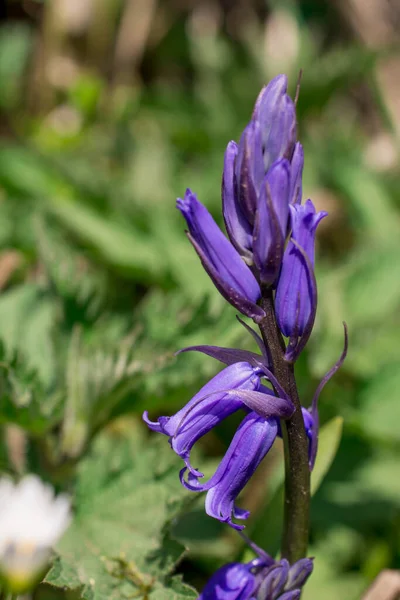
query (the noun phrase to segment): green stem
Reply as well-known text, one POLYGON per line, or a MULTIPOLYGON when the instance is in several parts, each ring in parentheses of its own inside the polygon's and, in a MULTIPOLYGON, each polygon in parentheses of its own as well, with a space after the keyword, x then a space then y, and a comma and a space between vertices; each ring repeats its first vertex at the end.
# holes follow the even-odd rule
POLYGON ((259 325, 264 342, 268 349, 274 374, 283 388, 289 395, 296 408, 295 412, 291 418, 281 422, 284 447, 285 463, 285 487, 284 520, 281 553, 291 564, 306 556, 308 543, 309 529, 310 477, 308 462, 308 440, 306 435, 300 401, 295 378, 293 365, 284 360, 284 341, 276 323, 272 291, 268 291, 261 301, 261 305, 267 315, 259 325))

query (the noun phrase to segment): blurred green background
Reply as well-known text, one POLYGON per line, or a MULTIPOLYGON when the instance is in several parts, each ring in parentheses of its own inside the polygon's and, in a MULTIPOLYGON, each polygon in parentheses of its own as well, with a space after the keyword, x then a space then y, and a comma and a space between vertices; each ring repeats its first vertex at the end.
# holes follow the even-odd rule
MULTIPOLYGON (((343 437, 332 468, 312 501, 311 554, 316 557, 316 569, 303 597, 307 600, 356 599, 383 568, 400 568, 400 179, 399 162, 400 110, 400 6, 388 0, 273 0, 2 0, 0 11, 0 331, 3 370, 0 421, 2 427, 0 457, 6 471, 36 470, 57 483, 86 451, 102 427, 132 427, 132 435, 146 435, 139 416, 146 407, 153 416, 174 413, 219 367, 208 357, 173 354, 181 346, 204 343, 250 347, 247 336, 205 275, 184 234, 184 223, 173 204, 190 186, 220 223, 220 181, 226 142, 240 137, 261 86, 277 73, 287 73, 293 94, 300 67, 304 71, 298 105, 299 135, 306 152, 303 194, 331 215, 320 226, 318 241, 319 310, 313 338, 296 369, 304 405, 308 406, 319 379, 342 352, 342 320, 347 320, 351 346, 346 363, 320 397, 322 423, 340 414, 344 419, 343 437)), ((203 498, 174 525, 174 535, 191 550, 178 568, 187 581, 201 587, 216 565, 237 556, 241 545, 231 533, 203 515, 203 498)), ((281 449, 278 444, 244 494, 253 511, 247 532, 270 552, 276 551, 281 516, 272 499, 281 467, 281 449)), ((200 454, 213 465, 229 443, 237 421, 233 418, 204 440, 200 454)))

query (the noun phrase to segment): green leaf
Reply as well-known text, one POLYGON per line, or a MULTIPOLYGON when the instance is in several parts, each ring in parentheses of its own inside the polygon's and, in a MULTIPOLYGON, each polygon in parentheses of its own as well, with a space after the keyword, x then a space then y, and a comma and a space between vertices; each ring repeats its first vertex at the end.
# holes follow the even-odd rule
POLYGON ((400 374, 397 364, 384 369, 372 379, 361 394, 360 401, 363 407, 363 411, 354 416, 355 421, 362 427, 363 431, 370 435, 386 441, 390 440, 398 443, 400 439, 400 432, 397 426, 400 418, 400 374))
POLYGON ((28 366, 36 370, 43 381, 50 382, 54 371, 55 358, 52 343, 52 330, 56 317, 56 306, 48 294, 37 285, 33 284, 24 284, 11 289, 3 294, 0 299, 0 307, 1 337, 6 347, 10 352, 15 350, 22 354, 28 366))
POLYGON ((198 593, 191 587, 183 583, 180 577, 176 576, 171 578, 168 583, 167 587, 164 587, 158 584, 157 583, 155 587, 150 596, 152 600, 189 600, 193 599, 198 598, 198 593))
POLYGON ((42 435, 46 432, 60 420, 62 409, 62 396, 57 392, 46 394, 36 372, 29 368, 21 356, 9 356, 5 351, 4 346, 0 343, 0 396, 1 400, 0 411, 0 424, 12 423, 37 436, 42 435))
POLYGON ((175 579, 170 580, 171 574, 184 552, 184 547, 172 539, 169 533, 169 524, 187 502, 189 495, 180 485, 178 479, 179 465, 175 454, 165 451, 165 440, 153 439, 144 445, 140 437, 135 441, 132 431, 106 433, 98 438, 89 457, 80 464, 76 492, 76 504, 74 521, 56 550, 59 556, 46 578, 46 582, 58 587, 81 590, 82 597, 88 600, 115 600, 129 596, 141 598, 193 598, 194 592, 175 579))
POLYGON ((321 428, 319 438, 318 451, 315 465, 311 477, 311 494, 314 495, 320 486, 332 463, 337 453, 341 438, 343 429, 343 419, 340 415, 332 419, 321 428))

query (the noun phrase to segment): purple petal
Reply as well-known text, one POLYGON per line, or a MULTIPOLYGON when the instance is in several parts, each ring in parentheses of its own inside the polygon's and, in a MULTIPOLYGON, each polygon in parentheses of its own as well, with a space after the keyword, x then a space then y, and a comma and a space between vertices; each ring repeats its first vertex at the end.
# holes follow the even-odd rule
POLYGON ((258 591, 259 598, 263 598, 274 599, 279 597, 285 586, 289 571, 289 562, 285 559, 280 560, 282 561, 277 562, 272 566, 270 568, 264 576, 258 591))
POLYGON ((297 249, 303 258, 309 287, 309 293, 311 309, 304 327, 301 334, 300 338, 298 338, 301 321, 300 322, 301 297, 299 291, 297 298, 297 304, 295 321, 295 325, 288 345, 286 349, 284 357, 286 361, 293 363, 295 362, 305 347, 311 335, 315 320, 317 308, 318 295, 317 292, 317 284, 313 266, 304 250, 296 241, 291 238, 291 242, 297 249))
POLYGON ((313 570, 313 559, 309 558, 304 558, 299 560, 291 566, 289 571, 286 585, 286 589, 289 591, 299 588, 302 588, 307 580, 311 574, 313 570))
POLYGON ((253 594, 255 586, 255 576, 252 574, 249 566, 239 563, 230 563, 217 570, 206 584, 198 600, 249 600, 253 594))
POLYGON ((260 275, 260 279, 263 284, 272 285, 277 278, 282 260, 284 240, 280 228, 279 222, 273 206, 268 186, 264 185, 261 192, 259 206, 256 215, 253 236, 254 261, 260 275))
POLYGON ((263 418, 276 417, 284 419, 290 418, 293 414, 295 410, 294 404, 289 399, 278 397, 267 391, 269 389, 263 386, 264 391, 261 392, 250 390, 241 389, 229 390, 226 394, 229 399, 236 400, 240 400, 243 404, 263 418))
POLYGON ((314 263, 314 250, 316 229, 318 224, 327 214, 326 212, 316 212, 310 199, 302 206, 296 205, 290 206, 292 222, 292 237, 295 243, 290 241, 285 251, 275 299, 276 312, 278 325, 285 336, 290 337, 296 331, 299 336, 303 335, 310 316, 315 308, 312 304, 313 291, 309 276, 307 263, 302 252, 298 249, 299 245, 307 256, 312 267, 314 263))
POLYGON ((264 311, 256 304, 261 294, 259 286, 254 276, 233 246, 225 237, 206 208, 200 203, 191 191, 187 190, 184 200, 178 198, 177 205, 187 222, 189 229, 188 237, 198 254, 205 269, 222 295, 241 312, 257 321, 265 315, 264 311))
POLYGON ((280 159, 273 164, 266 175, 266 180, 269 186, 271 196, 274 209, 281 227, 283 237, 286 237, 286 233, 288 224, 289 208, 289 194, 290 172, 290 162, 286 159, 280 159))
POLYGON ((223 213, 226 229, 229 237, 238 252, 245 258, 248 263, 252 263, 252 254, 251 250, 252 244, 252 227, 246 218, 240 205, 238 197, 235 170, 235 162, 238 151, 237 145, 234 141, 230 141, 225 152, 224 167, 222 185, 222 197, 223 213))
POLYGON ((160 417, 157 423, 150 422, 146 411, 142 417, 151 429, 169 436, 172 448, 186 463, 190 470, 190 451, 197 440, 231 414, 244 407, 244 403, 240 399, 230 398, 228 390, 238 387, 248 390, 257 389, 259 385, 259 378, 255 369, 245 362, 240 362, 227 367, 218 374, 210 381, 179 411, 173 417, 160 417))
POLYGON ((274 161, 280 158, 286 158, 291 159, 296 138, 296 124, 295 107, 293 102, 287 94, 287 79, 285 75, 278 75, 261 91, 257 100, 253 114, 253 118, 259 122, 262 133, 262 140, 264 151, 264 167, 266 172, 274 161))
POLYGON ((261 189, 258 209, 255 222, 253 247, 255 263, 260 273, 261 282, 268 285, 274 284, 280 271, 288 222, 289 202, 289 190, 290 164, 285 158, 275 162, 268 171, 261 189))
MULTIPOLYGON (((212 478, 206 484, 201 484, 198 479, 189 473, 189 481, 185 484, 187 488, 193 491, 199 491, 208 490, 206 501, 206 513, 221 521, 226 522, 235 529, 243 529, 243 527, 233 523, 232 518, 235 513, 235 500, 250 479, 259 464, 271 447, 277 434, 277 426, 276 419, 265 419, 252 412, 241 423, 225 455, 212 478)), ((247 511, 236 511, 236 515, 240 515, 241 518, 247 518, 247 511)))
POLYGON ((287 592, 286 592, 280 596, 279 595, 279 600, 299 600, 301 595, 301 590, 295 590, 287 592))
POLYGON ((248 222, 253 225, 258 202, 259 191, 264 177, 264 171, 262 147, 262 141, 260 125, 257 121, 251 121, 246 127, 242 134, 239 144, 235 167, 236 180, 237 184, 237 193, 241 207, 248 222))

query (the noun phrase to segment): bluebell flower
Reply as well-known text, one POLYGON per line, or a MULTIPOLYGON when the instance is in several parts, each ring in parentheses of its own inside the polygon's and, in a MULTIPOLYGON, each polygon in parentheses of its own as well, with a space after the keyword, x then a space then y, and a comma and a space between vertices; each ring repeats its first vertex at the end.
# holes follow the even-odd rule
POLYGON ((177 199, 177 206, 185 218, 189 229, 188 237, 199 257, 205 269, 215 285, 225 299, 241 312, 258 322, 265 314, 261 307, 256 304, 261 296, 260 286, 252 272, 242 259, 238 252, 224 235, 208 211, 198 200, 195 194, 188 189, 184 199, 177 199))
POLYGON ((294 600, 300 597, 302 588, 313 571, 313 560, 308 558, 302 559, 291 565, 284 559, 275 562, 267 553, 262 552, 261 556, 246 564, 238 563, 230 563, 217 570, 206 584, 198 600, 294 600))
POLYGON ((267 375, 275 381, 273 375, 261 363, 254 366, 247 362, 234 362, 218 374, 209 382, 189 401, 187 405, 171 417, 160 417, 155 423, 149 420, 147 412, 142 417, 152 430, 168 436, 172 449, 186 462, 180 476, 182 484, 190 490, 199 492, 207 491, 206 502, 206 512, 211 516, 237 529, 244 528, 233 522, 233 518, 246 519, 249 513, 236 507, 234 502, 272 445, 278 433, 278 419, 290 417, 294 411, 294 406, 277 383, 275 382, 283 396, 277 396, 273 391, 261 385, 261 379, 267 375), (192 466, 190 459, 191 450, 196 442, 224 419, 242 408, 247 414, 237 430, 227 451, 215 473, 208 482, 202 484, 203 473, 192 466))
POLYGON ((230 563, 219 569, 210 579, 197 600, 247 600, 254 598, 253 593, 255 589, 256 581, 255 575, 252 572, 252 564, 230 563))
POLYGON ((190 471, 197 472, 190 464, 190 452, 195 443, 204 435, 227 417, 240 409, 244 406, 241 400, 229 397, 228 392, 236 389, 245 390, 258 390, 260 385, 260 378, 256 369, 246 362, 238 362, 226 368, 209 381, 184 407, 171 417, 160 417, 156 423, 149 421, 147 411, 144 414, 144 420, 152 430, 168 436, 172 448, 185 462, 190 471))
POLYGON ((312 329, 316 312, 317 296, 314 269, 314 257, 315 235, 318 224, 328 214, 324 211, 317 213, 311 199, 303 205, 298 204, 290 206, 291 222, 291 238, 285 251, 275 299, 276 317, 278 325, 282 333, 290 339, 286 355, 287 360, 292 361, 296 358, 308 339, 312 329))
MULTIPOLYGON (((256 369, 260 370, 279 391, 283 396, 283 391, 280 387, 279 384, 269 369, 269 365, 263 341, 257 336, 256 332, 252 330, 252 335, 254 335, 262 353, 263 354, 259 354, 245 350, 207 345, 199 345, 183 348, 179 353, 194 351, 203 353, 214 358, 227 365, 233 365, 239 362, 246 361, 256 369)), ((333 374, 330 370, 327 376, 328 380, 323 379, 323 386, 319 386, 311 407, 309 409, 301 407, 305 429, 308 440, 308 447, 310 470, 314 466, 318 442, 318 433, 319 425, 317 405, 319 394, 325 384, 333 374)), ((346 340, 344 352, 339 360, 333 368, 335 373, 344 360, 347 350, 347 342, 346 340)), ((271 391, 260 382, 258 390, 267 393, 271 391)), ((282 437, 280 421, 277 419, 277 436, 282 437)), ((241 323, 248 329, 248 325, 241 323)))
POLYGON ((205 507, 208 515, 228 524, 233 528, 240 530, 245 526, 233 523, 232 518, 241 519, 247 519, 250 513, 246 510, 240 509, 235 505, 236 498, 251 478, 260 463, 270 449, 277 435, 278 427, 276 418, 265 419, 252 411, 247 415, 238 428, 225 455, 213 476, 205 483, 200 482, 201 476, 189 472, 188 481, 184 479, 186 468, 181 471, 181 481, 186 488, 192 491, 207 491, 205 507))

